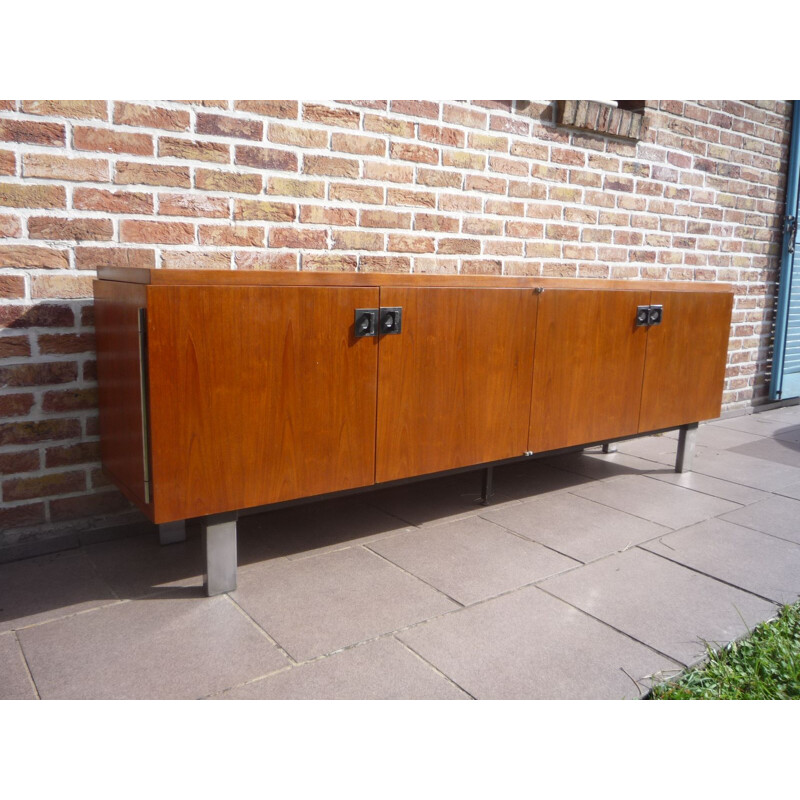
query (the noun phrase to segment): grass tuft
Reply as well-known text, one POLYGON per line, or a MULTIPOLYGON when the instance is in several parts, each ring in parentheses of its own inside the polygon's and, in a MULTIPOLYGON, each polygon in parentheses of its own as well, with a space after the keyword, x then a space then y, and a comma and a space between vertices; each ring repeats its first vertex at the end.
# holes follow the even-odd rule
POLYGON ((767 700, 800 699, 800 603, 782 608, 777 618, 763 623, 756 627, 748 637, 731 643, 718 651, 708 647, 708 661, 702 665, 688 670, 669 682, 655 686, 645 699, 672 700, 695 699, 767 700))

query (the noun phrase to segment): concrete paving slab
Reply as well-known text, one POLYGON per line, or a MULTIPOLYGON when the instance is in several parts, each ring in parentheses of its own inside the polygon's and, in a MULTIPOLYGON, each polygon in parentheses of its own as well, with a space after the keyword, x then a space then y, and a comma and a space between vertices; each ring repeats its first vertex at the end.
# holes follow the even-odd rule
POLYGON ((678 486, 743 505, 749 504, 768 497, 770 493, 739 484, 695 472, 676 473, 672 471, 660 473, 648 473, 650 477, 678 486))
POLYGON ((784 439, 774 438, 762 438, 755 441, 740 445, 729 449, 728 451, 752 457, 800 468, 800 443, 784 439))
POLYGON ((199 698, 282 668, 290 662, 224 595, 211 598, 177 599, 151 596, 80 614, 20 631, 18 637, 42 699, 184 699, 199 698))
POLYGON ((676 663, 595 620, 535 587, 528 587, 425 623, 398 634, 399 638, 477 699, 619 699, 640 697, 653 682, 649 676, 665 671, 668 677, 680 668, 676 663))
POLYGON ((468 695, 394 638, 390 637, 372 641, 320 659, 302 664, 218 695, 212 699, 247 700, 267 699, 282 700, 391 700, 395 699, 446 700, 470 699, 468 695))
POLYGON ((522 500, 549 495, 568 490, 589 480, 587 476, 561 470, 538 459, 530 460, 499 466, 494 469, 494 488, 503 496, 522 500))
POLYGON ((759 502, 722 516, 724 520, 800 544, 800 500, 779 496, 773 496, 759 502))
POLYGON ((0 700, 25 700, 36 699, 36 694, 27 671, 21 650, 13 633, 0 634, 0 700))
MULTIPOLYGON (((705 423, 700 425, 697 431, 696 445, 713 448, 718 450, 734 448, 746 444, 762 441, 765 437, 718 425, 705 423)), ((671 431, 662 435, 677 441, 679 435, 678 431, 671 431)))
MULTIPOLYGON (((418 529, 373 543, 370 549, 461 603, 466 605, 491 597, 576 566, 579 562, 515 535, 481 517, 470 518, 428 528, 418 529)), ((526 504, 511 506, 515 509, 526 504)))
POLYGON ((571 493, 535 500, 484 514, 484 518, 490 520, 531 540, 537 542, 584 563, 627 548, 670 531, 671 529, 592 501, 571 493))
POLYGON ((88 546, 84 548, 85 555, 93 565, 98 576, 108 583, 119 598, 129 599, 170 589, 194 590, 197 595, 202 591, 204 566, 201 542, 199 536, 169 545, 160 545, 156 536, 137 536, 88 546))
POLYGON ((647 436, 619 442, 617 445, 619 452, 665 465, 674 469, 677 451, 677 440, 664 434, 659 435, 647 436))
POLYGON ((692 471, 769 492, 786 485, 800 481, 800 469, 795 467, 745 455, 728 450, 719 450, 698 446, 694 455, 692 471))
POLYGON ((573 490, 574 494, 585 498, 673 529, 677 529, 735 509, 739 506, 734 503, 640 475, 628 475, 573 490))
POLYGON ((793 484, 776 489, 774 493, 780 495, 800 500, 800 483, 795 483, 797 484, 793 484))
POLYGON ((254 515, 241 516, 238 522, 238 554, 240 566, 278 558, 299 558, 365 543, 409 529, 407 523, 354 496, 310 503, 273 510, 254 515))
POLYGON ((665 465, 641 458, 622 452, 603 454, 598 447, 581 452, 568 454, 545 459, 551 464, 559 469, 564 470, 584 476, 586 483, 589 479, 596 480, 602 480, 622 475, 646 473, 668 469, 665 465))
POLYGON ((237 591, 232 595, 236 602, 297 661, 304 661, 396 630, 460 607, 444 595, 361 546, 278 564, 270 568, 253 567, 240 573, 237 591))
POLYGON ((800 545, 718 519, 713 519, 658 538, 640 546, 644 549, 780 604, 796 603, 800 592, 800 545))
POLYGON ((692 664, 705 654, 705 643, 721 645, 744 635, 756 624, 775 615, 776 605, 638 548, 634 548, 542 582, 540 586, 545 590, 672 658, 685 664, 692 664))
POLYGON ((795 430, 800 430, 800 421, 788 416, 769 415, 769 411, 764 413, 746 415, 714 421, 711 425, 717 426, 766 437, 774 436, 780 434, 786 435, 795 430))
POLYGON ((110 586, 96 574, 90 560, 80 551, 68 551, 61 553, 0 565, 0 632, 23 627, 118 601, 110 586))

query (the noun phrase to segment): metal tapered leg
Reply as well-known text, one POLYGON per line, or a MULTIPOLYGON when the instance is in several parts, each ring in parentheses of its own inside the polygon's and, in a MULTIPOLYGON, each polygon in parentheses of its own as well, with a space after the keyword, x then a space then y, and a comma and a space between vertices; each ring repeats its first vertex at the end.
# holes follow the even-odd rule
POLYGON ((677 473, 690 472, 692 469, 692 464, 695 448, 698 427, 698 423, 691 423, 680 427, 675 470, 677 473))
POLYGON ((489 466, 484 470, 483 479, 483 484, 481 500, 481 505, 489 505, 494 492, 493 491, 493 467, 489 466))
POLYGON ((182 542, 186 540, 186 524, 184 519, 178 521, 159 524, 159 544, 165 545, 182 542))
POLYGON ((602 452, 605 454, 609 454, 617 452, 617 444, 610 442, 602 444, 602 452))
POLYGON ((236 531, 237 527, 237 511, 222 514, 210 515, 203 518, 201 523, 202 527, 203 546, 206 561, 204 587, 208 596, 212 596, 236 590, 237 564, 236 531))

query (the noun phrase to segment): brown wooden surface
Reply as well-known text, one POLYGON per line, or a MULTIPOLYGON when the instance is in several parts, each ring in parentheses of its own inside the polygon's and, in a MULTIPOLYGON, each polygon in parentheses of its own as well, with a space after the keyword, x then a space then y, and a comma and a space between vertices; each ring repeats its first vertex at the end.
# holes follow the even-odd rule
POLYGON ((652 292, 651 303, 664 305, 663 323, 649 327, 639 430, 643 432, 714 418, 720 413, 730 331, 732 296, 727 294, 652 292))
POLYGON ((503 276, 432 274, 335 273, 293 271, 245 270, 200 270, 99 267, 99 278, 155 285, 219 285, 240 286, 244 285, 327 286, 388 286, 511 288, 572 288, 629 291, 655 290, 669 292, 690 290, 694 291, 731 293, 732 288, 729 284, 713 283, 557 278, 503 276))
POLYGON ((547 290, 540 296, 530 424, 529 449, 537 452, 604 440, 637 432, 647 332, 645 328, 635 328, 636 306, 649 304, 650 292, 547 290))
POLYGON ((380 337, 376 481, 381 482, 523 455, 526 445, 538 294, 530 289, 395 288, 381 288, 381 306, 399 306, 403 308, 402 333, 380 337))
POLYGON ((138 310, 146 305, 145 287, 130 284, 105 281, 94 281, 99 417, 101 444, 101 456, 104 469, 125 495, 147 513, 152 515, 152 507, 144 500, 144 460, 139 358, 138 310))
POLYGON ((354 309, 378 306, 378 289, 266 287, 152 287, 148 288, 150 353, 151 429, 155 522, 159 522, 232 510, 371 484, 374 479, 374 454, 377 353, 376 339, 353 337, 354 309))

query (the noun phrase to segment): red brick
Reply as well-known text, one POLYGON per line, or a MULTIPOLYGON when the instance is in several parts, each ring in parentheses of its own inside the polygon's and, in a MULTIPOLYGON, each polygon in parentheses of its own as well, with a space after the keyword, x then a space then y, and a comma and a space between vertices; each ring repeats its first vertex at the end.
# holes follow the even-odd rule
POLYGON ((27 245, 0 245, 0 268, 6 267, 11 268, 36 268, 65 269, 69 267, 68 251, 62 250, 56 250, 52 248, 27 245))
POLYGON ((486 113, 467 108, 445 104, 443 108, 443 117, 444 121, 460 125, 482 129, 487 127, 488 116, 486 113))
POLYGON ((293 204, 279 202, 248 199, 236 199, 234 203, 234 220, 261 220, 285 222, 295 221, 297 214, 297 207, 293 204))
POLYGON ((262 178, 260 174, 227 172, 219 170, 203 169, 196 169, 195 178, 196 188, 209 191, 217 191, 248 194, 257 194, 261 192, 262 186, 262 178))
MULTIPOLYGON (((544 227, 542 224, 523 221, 508 221, 506 224, 506 234, 513 237, 529 239, 537 239, 542 238, 544 231, 544 227)), ((548 233, 548 238, 556 238, 550 237, 548 233)))
POLYGON ((192 194, 159 194, 159 214, 169 216, 208 217, 213 218, 227 218, 229 213, 229 203, 227 198, 192 194))
POLYGON ((62 209, 66 207, 66 193, 63 186, 43 185, 31 185, 0 183, 0 206, 6 206, 20 208, 57 208, 62 209))
POLYGON ((4 150, 0 150, 0 175, 14 175, 16 172, 16 155, 12 152, 4 150))
POLYGON ((460 148, 464 146, 466 139, 464 132, 457 129, 430 125, 420 124, 419 129, 419 139, 425 141, 447 146, 460 148))
POLYGON ((525 216, 525 205, 521 202, 492 199, 488 199, 485 205, 485 212, 489 214, 493 214, 505 216, 525 216))
POLYGON ((333 133, 331 137, 331 150, 356 154, 379 156, 385 156, 387 148, 386 140, 378 138, 353 134, 333 133))
POLYGON ((86 477, 84 471, 73 471, 75 472, 50 474, 28 478, 14 478, 3 481, 2 488, 4 501, 17 501, 72 493, 85 490, 86 486, 86 477))
POLYGON ((529 203, 526 207, 525 216, 537 219, 559 219, 561 216, 561 207, 553 204, 535 203, 529 203))
POLYGON ((359 162, 355 160, 350 159, 321 156, 316 156, 306 155, 303 160, 303 172, 312 175, 320 175, 340 177, 359 178, 359 162))
POLYGON ((114 183, 119 184, 136 184, 190 188, 191 184, 189 167, 133 162, 117 161, 116 166, 114 183))
POLYGON ((473 235, 484 236, 499 236, 503 235, 503 221, 499 219, 486 218, 480 217, 468 217, 463 220, 462 227, 462 232, 473 235))
POLYGON ((359 184, 332 183, 330 187, 330 199, 372 204, 382 204, 384 201, 384 195, 385 189, 381 186, 375 186, 359 184))
POLYGON ((399 234, 390 234, 388 238, 388 250, 394 252, 431 253, 435 252, 435 240, 430 237, 399 234))
POLYGON ((163 157, 173 157, 182 159, 221 163, 230 163, 230 146, 224 143, 216 142, 191 140, 169 137, 160 137, 158 144, 158 156, 163 157))
MULTIPOLYGON (((0 217, 0 238, 18 238, 22 236, 22 228, 21 219, 14 215, 8 215, 2 214, 0 217)), ((2 289, 0 289, 0 296, 2 296, 2 289)))
POLYGON ((267 194, 273 195, 286 196, 301 198, 323 198, 325 195, 325 186, 324 182, 311 180, 270 177, 268 181, 267 194))
POLYGON ((467 191, 475 191, 499 194, 506 194, 507 182, 505 179, 471 175, 466 175, 466 187, 467 191))
POLYGON ((421 185, 456 188, 461 188, 463 180, 462 173, 457 172, 426 168, 419 167, 417 175, 417 182, 421 185))
POLYGON ((34 239, 89 241, 110 241, 113 235, 113 226, 111 221, 107 219, 46 217, 29 217, 28 222, 29 237, 34 239))
POLYGON ((461 274, 486 275, 498 275, 502 274, 502 265, 501 261, 494 259, 465 259, 462 261, 461 274))
POLYGON ((80 270, 97 270, 100 266, 118 267, 155 268, 155 250, 146 248, 88 247, 74 247, 76 267, 80 270))
POLYGON ((338 100, 335 102, 347 105, 353 105, 359 107, 367 108, 375 110, 381 110, 386 111, 388 107, 388 101, 384 100, 338 100))
POLYGON ((387 205, 411 206, 431 208, 435 208, 436 202, 436 195, 431 192, 397 189, 387 189, 387 205))
POLYGON ((93 409, 97 407, 97 388, 73 388, 48 391, 44 393, 42 407, 45 412, 55 412, 60 413, 93 409))
POLYGON ((39 469, 39 455, 38 450, 31 451, 24 451, 0 454, 0 474, 7 475, 35 471, 39 469))
POLYGON ((309 148, 327 148, 329 132, 322 130, 318 130, 276 123, 270 123, 268 133, 268 139, 273 142, 293 146, 309 148))
POLYGON ((287 119, 297 119, 298 113, 298 102, 291 100, 243 100, 239 101, 235 101, 234 106, 235 110, 266 116, 287 119))
POLYGON ((360 214, 360 226, 368 228, 402 228, 409 229, 411 226, 411 214, 398 212, 379 210, 362 210, 360 214))
POLYGON ((263 251, 240 251, 235 253, 235 260, 238 270, 278 270, 293 271, 298 269, 298 254, 294 252, 271 252, 263 251))
POLYGON ((199 225, 198 230, 199 243, 203 245, 228 246, 243 246, 264 247, 264 227, 237 225, 199 225))
POLYGON ((298 156, 290 151, 276 149, 242 145, 235 148, 235 164, 262 169, 288 171, 296 172, 298 168, 298 156))
POLYGON ((167 269, 218 269, 229 270, 231 266, 231 251, 209 251, 205 252, 172 250, 167 250, 162 255, 162 268, 167 269))
POLYGON ((361 116, 359 112, 347 109, 334 108, 313 104, 303 104, 302 116, 304 121, 321 123, 327 126, 331 126, 351 128, 358 128, 360 124, 360 120, 361 116))
POLYGON ((415 132, 415 125, 411 122, 394 118, 390 118, 367 114, 364 119, 364 129, 368 131, 387 134, 403 138, 414 138, 415 132))
POLYGON ((5 299, 19 299, 24 297, 25 291, 25 282, 23 277, 18 275, 0 275, 0 298, 5 299))
POLYGON ((0 367, 0 385, 11 387, 40 386, 51 384, 66 383, 77 380, 77 364, 73 362, 60 362, 51 362, 27 363, 0 367))
POLYGON ((41 421, 27 421, 11 423, 0 423, 0 446, 32 444, 44 441, 66 439, 79 437, 81 433, 80 421, 76 419, 63 419, 59 418, 41 421))
POLYGON ((65 274, 41 276, 34 276, 31 280, 31 297, 35 299, 58 299, 91 298, 93 293, 92 284, 92 277, 69 272, 65 274))
POLYGON ((188 244, 194 242, 194 228, 193 224, 175 222, 157 221, 123 220, 120 224, 120 241, 127 242, 177 244, 188 244))
POLYGON ((480 150, 493 150, 507 153, 509 150, 509 139, 505 137, 486 134, 470 133, 468 139, 468 146, 473 149, 480 150))
POLYGON ((80 181, 107 182, 109 178, 109 165, 107 161, 99 159, 73 158, 68 158, 64 156, 41 154, 23 154, 23 176, 28 177, 80 181))
POLYGON ((549 160, 549 146, 538 143, 512 141, 510 153, 513 155, 544 161, 549 160))
POLYGON ((95 350, 95 341, 94 334, 88 333, 74 333, 72 334, 39 334, 37 338, 40 352, 41 354, 48 354, 85 353, 95 350))
POLYGON ((152 214, 154 207, 153 194, 121 191, 113 191, 83 187, 76 187, 73 193, 73 209, 102 211, 108 213, 152 214))
POLYGON ((73 146, 78 150, 100 151, 114 153, 123 153, 137 155, 154 155, 152 135, 118 131, 88 127, 76 127, 73 132, 73 146))
POLYGON ((374 162, 367 161, 364 165, 364 177, 371 180, 396 183, 412 183, 414 178, 414 167, 397 164, 374 162))
POLYGON ((547 195, 547 188, 544 184, 537 182, 509 180, 508 185, 508 196, 513 197, 536 199, 544 199, 547 195))
POLYGON ((215 114, 197 113, 196 128, 197 133, 260 141, 263 136, 263 122, 215 114))
POLYGON ((318 206, 302 206, 300 213, 300 222, 306 224, 323 224, 341 226, 355 226, 357 222, 357 214, 355 209, 318 206))
POLYGON ((438 245, 437 252, 441 254, 480 254, 481 246, 480 240, 476 239, 450 238, 443 238, 438 241, 438 245))
POLYGON ((276 247, 305 248, 316 249, 327 249, 327 236, 324 230, 293 228, 271 228, 269 232, 269 247, 276 247))
POLYGON ((332 235, 333 237, 333 249, 358 250, 384 250, 384 235, 379 233, 375 233, 363 231, 343 231, 335 230, 332 235))
POLYGON ((76 444, 47 448, 45 452, 45 468, 53 468, 100 461, 100 445, 98 441, 93 442, 81 442, 76 444))
POLYGON ((577 241, 579 240, 580 228, 574 226, 549 224, 546 228, 546 235, 548 239, 553 239, 577 241))
POLYGON ((483 202, 482 198, 459 193, 449 194, 439 194, 438 203, 438 209, 444 211, 464 211, 474 213, 482 212, 483 202))
POLYGON ((60 499, 52 499, 49 504, 51 521, 60 522, 76 518, 84 518, 94 515, 105 515, 124 510, 130 507, 130 503, 119 491, 111 491, 97 492, 93 494, 60 499))
POLYGON ((458 232, 459 228, 459 223, 458 219, 438 214, 417 213, 415 216, 414 225, 414 230, 424 230, 440 232, 458 232))
POLYGON ((421 145, 399 142, 392 142, 390 146, 390 155, 392 159, 411 161, 419 163, 438 164, 439 160, 439 151, 433 148, 426 147, 421 145))
POLYGON ((530 131, 530 124, 527 120, 518 118, 508 117, 497 115, 491 115, 489 129, 498 131, 512 133, 527 136, 530 131))
POLYGON ((523 242, 507 239, 489 239, 484 242, 484 254, 491 255, 516 256, 522 256, 524 251, 523 242))
POLYGON ((303 254, 302 259, 302 270, 307 271, 340 272, 355 272, 358 268, 358 256, 340 253, 313 253, 311 254, 303 254))
POLYGON ((434 102, 414 100, 392 100, 390 103, 390 111, 394 113, 427 118, 432 119, 438 119, 439 115, 439 104, 434 102))
POLYGON ((116 124, 140 127, 148 127, 174 131, 188 131, 191 118, 189 111, 168 109, 125 102, 114 102, 114 120, 116 124))
POLYGON ((0 141, 14 142, 50 146, 64 146, 66 139, 64 124, 57 123, 22 120, 0 119, 0 141))
POLYGON ((45 522, 45 503, 37 503, 15 506, 0 510, 0 530, 8 531, 14 528, 36 525, 45 522))
POLYGON ((23 100, 21 110, 26 113, 51 116, 58 116, 70 118, 106 120, 108 118, 107 103, 103 100, 23 100))
POLYGON ((489 160, 489 167, 491 171, 520 176, 528 176, 529 167, 527 163, 517 160, 496 156, 492 156, 489 160))
POLYGON ((68 306, 41 304, 36 306, 0 305, 0 327, 7 327, 13 329, 43 327, 70 327, 74 325, 74 314, 68 306))
POLYGON ((359 271, 366 273, 374 272, 387 273, 406 273, 411 271, 411 261, 408 257, 396 256, 373 256, 363 255, 359 257, 359 271))

